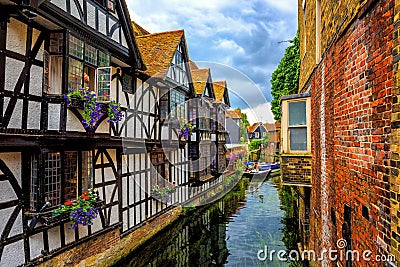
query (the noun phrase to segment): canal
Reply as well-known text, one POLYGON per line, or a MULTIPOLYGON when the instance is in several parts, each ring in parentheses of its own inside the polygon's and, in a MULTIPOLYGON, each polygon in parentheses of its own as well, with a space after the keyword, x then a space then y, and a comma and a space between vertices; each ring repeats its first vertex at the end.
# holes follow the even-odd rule
MULTIPOLYGON (((259 250, 264 250, 267 245, 269 255, 271 250, 288 250, 296 249, 298 240, 297 211, 295 195, 289 187, 279 185, 279 177, 274 177, 262 183, 253 183, 246 179, 241 179, 231 192, 218 201, 205 207, 195 210, 186 207, 182 216, 165 230, 127 257, 119 262, 117 266, 252 266, 291 266, 304 266, 301 262, 278 261, 276 253, 272 259, 260 260, 257 256, 259 250)), ((258 255, 263 258, 264 253, 258 255)))

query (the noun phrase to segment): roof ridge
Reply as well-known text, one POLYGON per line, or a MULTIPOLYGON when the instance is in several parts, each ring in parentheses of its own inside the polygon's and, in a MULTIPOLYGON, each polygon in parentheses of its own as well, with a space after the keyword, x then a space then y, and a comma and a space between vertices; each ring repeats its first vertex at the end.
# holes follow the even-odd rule
POLYGON ((144 35, 138 36, 136 37, 141 38, 147 37, 160 35, 172 33, 182 33, 183 35, 184 31, 185 30, 181 29, 179 30, 175 30, 160 32, 152 33, 144 35))

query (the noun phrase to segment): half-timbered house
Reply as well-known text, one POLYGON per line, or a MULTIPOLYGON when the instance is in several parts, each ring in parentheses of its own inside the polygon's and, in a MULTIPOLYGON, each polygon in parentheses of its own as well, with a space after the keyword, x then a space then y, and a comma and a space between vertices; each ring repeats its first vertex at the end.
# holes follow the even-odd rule
MULTIPOLYGON (((57 0, 28 2, 0 0, 0 137, 0 214, 4 219, 0 224, 0 262, 2 266, 29 265, 44 261, 82 244, 88 244, 85 249, 70 255, 69 264, 76 264, 88 256, 106 250, 150 219, 166 211, 175 203, 186 203, 193 194, 189 189, 189 145, 179 139, 179 123, 175 118, 189 119, 190 106, 186 101, 195 96, 190 70, 187 64, 189 59, 183 30, 151 35, 138 25, 132 25, 124 0, 57 0), (52 212, 65 202, 74 202, 87 189, 95 189, 98 195, 96 207, 99 212, 92 225, 71 229, 69 216, 55 216, 52 212), (97 97, 99 117, 88 127, 85 117, 86 100, 82 99, 74 104, 65 98, 67 94, 82 89, 88 90, 97 97), (152 192, 153 185, 172 182, 177 188, 168 201, 160 201, 152 192), (123 116, 119 122, 111 123, 107 114, 113 102, 119 103, 123 116), (107 241, 99 245, 92 240, 104 236, 107 241)), ((207 134, 196 139, 211 142, 210 123, 196 119, 197 124, 208 125, 207 134)), ((211 77, 204 98, 214 99, 211 77)), ((211 186, 207 184, 194 191, 200 192, 211 186)))
MULTIPOLYGON (((1 182, 0 213, 4 220, 0 223, 1 239, 0 249, 1 265, 6 266, 22 265, 45 259, 92 238, 114 231, 123 231, 143 221, 152 212, 140 203, 148 196, 141 187, 135 189, 140 193, 124 196, 122 188, 123 182, 122 176, 145 180, 150 174, 146 168, 149 164, 145 153, 137 155, 136 166, 129 165, 129 160, 123 163, 122 137, 130 137, 133 143, 146 139, 155 140, 157 132, 154 128, 156 118, 155 111, 142 105, 152 97, 135 78, 136 71, 145 69, 136 45, 126 5, 123 0, 96 1, 86 0, 78 1, 62 0, 40 1, 5 1, 0 2, 0 19, 1 23, 0 38, 0 178, 1 182), (125 116, 123 120, 114 125, 106 123, 108 119, 104 112, 92 128, 84 128, 82 110, 78 107, 68 106, 63 95, 80 88, 88 88, 97 95, 103 109, 107 109, 111 100, 118 101, 125 116), (66 201, 73 201, 88 188, 98 189, 99 198, 99 215, 91 226, 80 226, 74 230, 68 229, 68 218, 52 217, 50 211, 66 201), (136 214, 125 212, 122 202, 136 203, 136 214), (136 99, 138 91, 142 99, 136 99), (134 128, 133 123, 143 126, 134 128), (121 171, 124 167, 132 172, 121 171)), ((101 249, 111 246, 111 242, 104 245, 101 249)))

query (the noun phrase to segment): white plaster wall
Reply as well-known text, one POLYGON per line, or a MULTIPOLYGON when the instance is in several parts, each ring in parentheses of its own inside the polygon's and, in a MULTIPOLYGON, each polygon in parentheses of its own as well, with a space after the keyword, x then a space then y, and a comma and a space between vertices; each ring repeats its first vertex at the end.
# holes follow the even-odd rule
POLYGON ((29 93, 33 95, 40 96, 42 96, 42 90, 43 72, 43 68, 41 67, 36 66, 32 65, 31 70, 30 76, 30 80, 29 93))
POLYGON ((59 104, 50 104, 49 102, 48 107, 48 130, 59 130, 60 122, 60 113, 61 105, 59 104))
POLYGON ((75 241, 75 234, 74 230, 70 229, 67 228, 70 228, 71 223, 65 223, 64 226, 65 242, 67 244, 69 244, 75 241))
POLYGON ((1 219, 0 226, 0 233, 3 233, 3 231, 7 222, 8 219, 14 210, 14 207, 10 208, 0 210, 0 218, 6 218, 2 220, 1 219))
POLYGON ((80 239, 85 237, 88 236, 88 228, 87 226, 79 225, 78 224, 79 237, 80 239))
POLYGON ((122 179, 122 188, 119 189, 122 191, 122 204, 124 207, 127 206, 128 199, 127 198, 128 183, 128 179, 130 178, 125 177, 123 178, 122 179))
POLYGON ((97 216, 97 218, 93 220, 93 224, 91 230, 92 228, 92 232, 96 232, 102 229, 101 218, 100 220, 100 216, 101 215, 97 216))
POLYGON ((106 35, 106 15, 104 13, 100 12, 98 12, 98 18, 99 24, 98 22, 99 28, 99 32, 105 35, 106 35))
MULTIPOLYGON (((19 129, 21 128, 22 122, 22 115, 23 101, 20 99, 18 99, 15 106, 8 125, 8 128, 19 129)), ((3 112, 5 112, 5 111, 8 106, 10 98, 6 97, 4 97, 4 103, 3 112)))
POLYGON ((85 132, 85 130, 82 124, 73 113, 69 110, 68 109, 67 113, 66 130, 69 131, 74 131, 85 132))
POLYGON ((87 25, 94 29, 96 28, 95 20, 95 16, 96 10, 94 6, 88 2, 87 3, 87 25))
POLYGON ((123 34, 121 37, 121 43, 124 47, 128 48, 128 47, 125 36, 123 34))
POLYGON ((21 240, 4 247, 3 253, 0 262, 0 266, 3 267, 18 266, 23 264, 25 259, 24 258, 23 254, 24 248, 24 244, 23 240, 21 240))
POLYGON ((49 250, 51 251, 61 247, 60 229, 60 226, 56 226, 58 227, 54 227, 48 230, 49 240, 49 250))
POLYGON ((161 139, 164 140, 168 140, 169 138, 169 133, 168 126, 162 126, 161 129, 161 139))
POLYGON ((41 233, 39 233, 29 237, 30 253, 30 258, 33 259, 38 257, 41 255, 41 251, 44 249, 43 244, 43 234, 41 233))
POLYGON ((51 4, 52 3, 63 10, 66 11, 66 1, 64 0, 51 0, 51 4))
POLYGON ((20 211, 8 236, 8 237, 12 237, 23 233, 23 228, 22 215, 22 211, 20 211))
POLYGON ((13 174, 17 181, 20 186, 21 186, 21 153, 0 153, 0 159, 4 161, 4 162, 13 174))
POLYGON ((106 134, 110 132, 110 126, 108 122, 107 123, 108 119, 107 117, 98 127, 96 130, 96 133, 106 133, 106 134))
MULTIPOLYGON (((13 91, 24 66, 24 62, 20 61, 8 57, 6 58, 5 75, 5 88, 6 90, 13 91)), ((22 93, 23 91, 23 87, 21 91, 22 93)))
POLYGON ((26 37, 27 29, 27 25, 12 18, 11 17, 9 25, 8 23, 7 36, 7 42, 6 46, 8 50, 25 55, 26 37))
POLYGON ((127 231, 125 230, 129 229, 128 220, 128 211, 124 211, 123 214, 123 221, 122 223, 123 231, 127 231))
POLYGON ((75 17, 79 20, 81 20, 79 14, 77 6, 76 6, 74 1, 70 1, 71 15, 75 17))
MULTIPOLYGON (((105 187, 106 197, 105 201, 107 202, 105 203, 110 203, 112 201, 111 196, 112 198, 112 194, 116 186, 117 185, 109 185, 105 187)), ((114 197, 114 200, 118 200, 118 197, 117 192, 114 197)), ((101 193, 100 196, 102 196, 101 193)))
MULTIPOLYGON (((43 42, 36 56, 36 59, 39 60, 43 60, 43 53, 44 49, 44 45, 43 42)), ((33 29, 32 44, 34 45, 36 42, 40 34, 40 31, 39 31, 35 29, 33 29)))
POLYGON ((114 224, 119 222, 119 212, 118 205, 116 205, 111 208, 111 213, 110 224, 114 224))
POLYGON ((41 110, 41 104, 40 102, 36 102, 30 101, 28 105, 28 113, 27 128, 30 129, 40 129, 40 116, 38 116, 38 114, 41 110))

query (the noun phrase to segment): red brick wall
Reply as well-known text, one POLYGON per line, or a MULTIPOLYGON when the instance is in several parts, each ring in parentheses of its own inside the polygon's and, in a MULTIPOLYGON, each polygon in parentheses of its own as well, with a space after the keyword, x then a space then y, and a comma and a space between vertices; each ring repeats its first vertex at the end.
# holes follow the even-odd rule
MULTIPOLYGON (((342 225, 344 221, 344 204, 351 206, 352 248, 361 251, 369 249, 375 254, 387 254, 390 241, 390 197, 389 178, 391 105, 392 101, 392 59, 393 13, 394 1, 376 1, 364 15, 353 20, 344 32, 325 53, 322 61, 305 87, 311 86, 312 102, 312 123, 313 179, 311 213, 310 247, 320 251, 324 248, 336 249, 336 240, 342 237, 342 225), (369 219, 362 217, 362 205, 369 209, 369 219), (325 130, 321 132, 324 126, 320 116, 324 113, 325 130), (325 154, 321 142, 325 138, 325 154), (321 110, 321 102, 324 98, 324 111, 321 110), (333 217, 336 217, 336 225, 333 224, 333 217)), ((385 266, 370 262, 354 262, 354 266, 385 266)), ((335 264, 328 261, 329 267, 335 264)), ((317 267, 322 263, 316 262, 317 267)))

